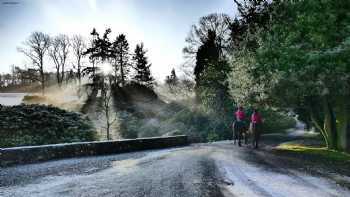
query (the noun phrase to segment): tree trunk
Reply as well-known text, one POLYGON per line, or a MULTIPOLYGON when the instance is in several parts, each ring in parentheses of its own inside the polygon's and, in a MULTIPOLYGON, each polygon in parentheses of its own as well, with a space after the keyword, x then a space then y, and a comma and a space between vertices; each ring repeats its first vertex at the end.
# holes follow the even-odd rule
POLYGON ((43 72, 41 70, 41 83, 42 95, 45 95, 45 77, 43 72))
POLYGON ((328 136, 329 140, 329 148, 332 149, 337 150, 338 146, 337 145, 337 135, 336 120, 334 112, 331 104, 328 98, 324 97, 323 99, 324 117, 324 129, 328 136))
POLYGON ((61 86, 60 83, 61 85, 60 78, 60 69, 58 68, 57 67, 56 72, 57 83, 59 87, 61 86))
POLYGON ((319 117, 315 114, 318 113, 313 110, 312 109, 310 113, 311 117, 311 120, 313 124, 317 131, 319 131, 323 137, 327 148, 329 148, 329 143, 330 145, 329 138, 329 137, 327 133, 324 129, 323 126, 324 122, 318 118, 319 117))
POLYGON ((123 63, 122 56, 121 59, 120 64, 121 78, 121 83, 124 88, 125 83, 125 79, 124 76, 125 78, 124 74, 123 63))
POLYGON ((40 72, 41 82, 42 95, 45 95, 45 76, 43 64, 44 64, 42 55, 40 58, 40 70, 39 68, 40 72))
POLYGON ((64 82, 65 73, 65 69, 63 64, 61 67, 61 80, 60 78, 61 84, 64 82))
POLYGON ((337 129, 338 133, 337 134, 338 140, 337 138, 338 145, 338 149, 342 151, 350 152, 350 105, 347 97, 344 96, 337 99, 337 129))
POLYGON ((324 108, 320 107, 322 104, 319 97, 310 97, 306 98, 308 108, 306 109, 308 110, 310 115, 310 119, 312 123, 316 130, 316 131, 320 132, 324 140, 326 147, 329 148, 330 146, 330 137, 326 131, 324 127, 325 122, 324 113, 324 108))

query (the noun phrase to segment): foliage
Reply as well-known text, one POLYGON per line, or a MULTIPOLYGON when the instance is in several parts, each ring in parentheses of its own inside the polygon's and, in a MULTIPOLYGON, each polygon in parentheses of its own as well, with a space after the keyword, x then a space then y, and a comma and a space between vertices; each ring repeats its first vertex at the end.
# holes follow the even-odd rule
POLYGON ((260 114, 263 119, 262 129, 263 133, 280 133, 285 131, 288 129, 293 128, 296 126, 296 122, 294 118, 284 112, 275 111, 271 109, 267 109, 263 110, 260 110, 260 114))
POLYGON ((168 88, 170 92, 170 93, 175 94, 176 94, 177 90, 176 90, 179 84, 179 80, 176 74, 176 73, 175 69, 172 69, 171 72, 172 73, 168 76, 166 76, 165 83, 168 88))
MULTIPOLYGON (((221 140, 227 140, 232 138, 232 132, 231 127, 233 119, 233 107, 231 107, 228 113, 223 116, 219 116, 215 113, 207 110, 203 107, 195 107, 190 104, 186 105, 175 102, 170 103, 162 106, 157 104, 151 108, 158 110, 150 114, 149 110, 147 116, 143 115, 141 116, 134 112, 122 111, 119 115, 122 124, 120 131, 123 138, 150 137, 163 135, 168 136, 184 134, 189 136, 189 139, 193 142, 209 142, 221 140)), ((261 111, 264 122, 263 133, 279 132, 283 132, 287 129, 295 127, 295 120, 281 112, 269 111, 261 111)), ((250 115, 249 111, 246 113, 250 115)))
POLYGON ((192 26, 191 30, 186 40, 187 46, 183 50, 184 54, 190 57, 195 56, 197 52, 199 47, 205 44, 205 42, 209 39, 208 36, 209 36, 208 31, 212 31, 216 36, 216 40, 215 40, 221 52, 229 48, 230 38, 230 32, 229 28, 231 23, 231 18, 226 14, 220 14, 214 13, 200 18, 198 24, 192 26))
MULTIPOLYGON (((254 34, 245 34, 256 40, 258 44, 254 50, 249 50, 245 47, 240 48, 242 52, 236 52, 231 62, 232 71, 229 80, 232 98, 254 105, 296 109, 296 111, 310 116, 313 123, 323 135, 328 146, 333 149, 350 149, 350 143, 346 141, 349 131, 348 102, 345 98, 349 95, 350 65, 349 59, 350 49, 349 45, 350 25, 350 16, 348 12, 350 5, 349 1, 336 1, 326 0, 322 1, 277 1, 265 6, 269 13, 269 26, 256 30, 254 34)), ((246 17, 242 16, 242 23, 249 21, 246 17)))
POLYGON ((228 109, 226 107, 232 105, 232 101, 230 102, 226 80, 226 74, 229 70, 229 67, 225 59, 222 55, 219 44, 217 42, 217 36, 214 31, 208 30, 207 34, 208 34, 207 40, 198 49, 196 57, 196 64, 194 70, 196 85, 195 90, 198 103, 204 105, 208 109, 216 112, 221 113, 228 109))
POLYGON ((34 105, 3 106, 1 106, 0 104, 0 147, 24 146, 31 145, 37 145, 88 141, 92 141, 96 139, 94 129, 90 121, 79 114, 74 112, 69 112, 52 106, 34 105))
POLYGON ((147 52, 144 48, 144 47, 143 43, 136 45, 135 51, 133 57, 135 73, 134 80, 138 83, 142 84, 148 87, 152 88, 154 83, 154 78, 152 77, 150 69, 151 65, 151 64, 148 63, 148 59, 146 55, 146 51, 147 52))
POLYGON ((129 45, 125 35, 124 34, 120 34, 112 44, 112 48, 114 56, 113 61, 114 61, 113 66, 115 74, 115 78, 120 80, 121 83, 124 87, 127 76, 130 71, 130 66, 129 61, 130 57, 129 50, 129 45), (117 73, 118 69, 120 71, 119 76, 117 73))
POLYGON ((22 103, 29 104, 43 103, 47 103, 49 98, 45 97, 46 96, 34 95, 25 95, 22 100, 24 102, 22 103))

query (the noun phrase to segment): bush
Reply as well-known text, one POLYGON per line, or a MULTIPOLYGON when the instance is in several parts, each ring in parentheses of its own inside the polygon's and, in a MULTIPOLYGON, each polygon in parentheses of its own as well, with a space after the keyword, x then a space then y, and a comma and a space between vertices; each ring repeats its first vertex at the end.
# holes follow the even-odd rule
POLYGON ((48 98, 44 96, 36 95, 25 95, 22 100, 25 104, 33 104, 44 103, 48 103, 48 98))
POLYGON ((274 133, 283 132, 287 130, 287 129, 294 128, 296 125, 296 121, 293 117, 289 116, 285 113, 271 110, 264 110, 262 111, 261 112, 262 117, 264 121, 264 122, 262 126, 262 131, 265 133, 274 133))
POLYGON ((96 134, 93 126, 90 120, 83 118, 80 114, 73 112, 69 112, 52 106, 36 105, 0 106, 0 147, 24 146, 31 145, 37 145, 88 141, 96 140, 96 134))
MULTIPOLYGON (((223 140, 230 139, 232 135, 231 134, 231 121, 221 117, 216 114, 205 112, 200 108, 196 107, 190 108, 183 107, 183 109, 177 112, 175 112, 162 124, 166 125, 177 125, 176 129, 176 133, 179 133, 188 135, 190 140, 194 142, 203 142, 223 140)), ((171 128, 171 126, 166 127, 171 128)))

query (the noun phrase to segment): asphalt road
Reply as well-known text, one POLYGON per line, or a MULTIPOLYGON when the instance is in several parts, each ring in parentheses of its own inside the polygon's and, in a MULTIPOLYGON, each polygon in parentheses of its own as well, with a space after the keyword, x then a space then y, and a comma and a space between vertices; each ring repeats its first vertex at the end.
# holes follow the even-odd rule
POLYGON ((54 161, 37 164, 26 165, 0 169, 0 196, 5 197, 40 196, 44 197, 55 196, 97 196, 136 197, 140 196, 161 197, 197 197, 215 196, 219 197, 230 196, 268 196, 289 197, 306 196, 310 197, 335 196, 350 196, 350 191, 338 185, 331 180, 321 177, 317 177, 301 171, 288 169, 281 163, 263 153, 263 151, 256 151, 246 147, 241 148, 234 146, 229 141, 211 144, 200 144, 187 147, 163 150, 132 153, 109 156, 91 157, 54 161))

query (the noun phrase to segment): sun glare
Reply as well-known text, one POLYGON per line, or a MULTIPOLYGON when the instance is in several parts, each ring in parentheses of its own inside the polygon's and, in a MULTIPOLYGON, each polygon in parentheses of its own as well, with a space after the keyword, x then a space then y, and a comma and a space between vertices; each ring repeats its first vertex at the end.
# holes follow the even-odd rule
POLYGON ((102 63, 100 67, 102 72, 104 73, 102 74, 108 75, 106 74, 111 74, 112 72, 112 66, 111 65, 107 63, 102 63))

